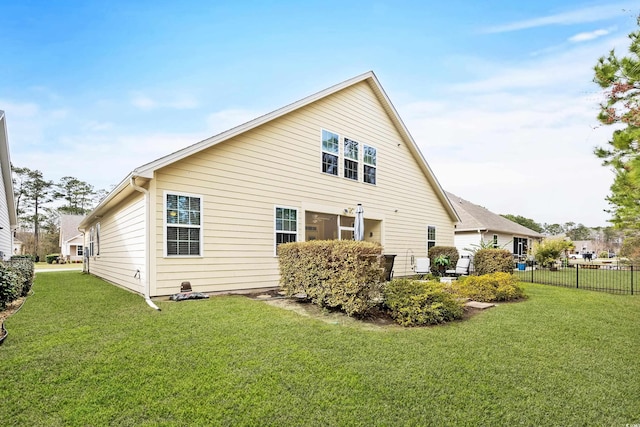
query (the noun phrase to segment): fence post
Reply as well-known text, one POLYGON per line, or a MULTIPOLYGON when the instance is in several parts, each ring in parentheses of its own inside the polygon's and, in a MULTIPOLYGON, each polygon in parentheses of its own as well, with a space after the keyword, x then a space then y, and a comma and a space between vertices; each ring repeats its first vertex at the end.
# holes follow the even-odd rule
POLYGON ((635 294, 634 293, 634 289, 633 284, 634 286, 633 279, 633 265, 631 265, 631 270, 630 268, 631 274, 631 295, 635 294))
POLYGON ((576 271, 576 288, 579 288, 579 264, 576 263, 575 265, 576 271))

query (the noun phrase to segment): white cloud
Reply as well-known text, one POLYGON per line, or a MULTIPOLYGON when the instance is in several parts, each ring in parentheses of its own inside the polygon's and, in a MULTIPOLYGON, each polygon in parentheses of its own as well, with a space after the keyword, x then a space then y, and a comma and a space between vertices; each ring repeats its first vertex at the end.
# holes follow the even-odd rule
POLYGON ((574 43, 588 41, 610 34, 611 30, 600 29, 589 32, 585 32, 579 33, 573 36, 568 39, 569 41, 574 43))
POLYGON ((134 93, 132 96, 130 101, 133 106, 139 109, 146 111, 158 109, 174 109, 178 110, 193 109, 198 107, 198 101, 193 97, 186 94, 168 95, 164 95, 161 97, 152 97, 143 93, 134 93))
POLYGON ((484 32, 489 33, 499 33, 515 31, 546 26, 553 25, 570 25, 584 23, 596 22, 621 16, 628 14, 629 9, 633 9, 638 6, 628 2, 623 2, 619 3, 609 4, 598 6, 593 6, 531 19, 522 20, 500 25, 493 26, 485 29, 484 32))
MULTIPOLYGON (((593 153, 594 146, 605 146, 613 131, 611 127, 597 127, 598 89, 591 81, 593 66, 597 57, 612 48, 610 40, 605 43, 580 44, 544 57, 514 65, 496 63, 489 79, 471 79, 456 86, 437 102, 421 101, 399 106, 400 113, 444 189, 498 213, 510 213, 529 217, 539 222, 560 223, 571 221, 589 226, 606 225, 608 217, 606 197, 613 179, 612 172, 605 168, 593 153)), ((626 39, 616 39, 615 43, 627 43, 626 39)))

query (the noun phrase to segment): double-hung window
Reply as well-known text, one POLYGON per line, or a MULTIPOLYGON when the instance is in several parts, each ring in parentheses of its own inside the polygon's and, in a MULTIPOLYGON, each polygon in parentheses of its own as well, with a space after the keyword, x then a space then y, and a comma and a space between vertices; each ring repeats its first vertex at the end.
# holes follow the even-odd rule
POLYGON ((83 256, 83 247, 82 245, 78 245, 76 248, 76 255, 79 256, 83 256))
POLYGON ((202 256, 202 197, 194 195, 165 193, 165 250, 166 256, 202 256))
POLYGON ((352 140, 344 137, 344 177, 350 179, 358 181, 358 172, 359 146, 358 142, 352 140))
POLYGON ((431 248, 436 245, 436 227, 434 226, 428 226, 427 233, 427 253, 430 248, 431 248))
POLYGON ((339 143, 339 136, 336 134, 322 129, 322 172, 332 175, 338 176, 339 143))
POLYGON ((297 222, 298 214, 297 209, 293 208, 279 207, 275 207, 275 238, 276 256, 277 254, 277 248, 281 243, 297 242, 297 222))
POLYGON ((365 183, 376 184, 377 153, 376 148, 364 144, 364 152, 363 159, 364 167, 363 174, 365 183))

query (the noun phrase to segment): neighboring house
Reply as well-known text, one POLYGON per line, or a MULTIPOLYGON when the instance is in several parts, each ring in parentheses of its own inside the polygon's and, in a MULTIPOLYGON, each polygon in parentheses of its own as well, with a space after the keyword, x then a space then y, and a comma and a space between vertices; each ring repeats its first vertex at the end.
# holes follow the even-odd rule
POLYGON ((83 261, 84 238, 83 234, 79 231, 78 226, 85 217, 84 215, 78 215, 62 214, 60 217, 60 232, 59 241, 61 258, 68 262, 83 261))
POLYGON ((460 218, 460 222, 456 225, 455 236, 455 245, 461 255, 468 256, 473 253, 468 249, 477 249, 482 242, 491 244, 496 248, 503 248, 511 251, 514 256, 521 257, 526 256, 528 250, 532 248, 533 242, 541 240, 544 236, 537 232, 489 211, 484 207, 474 204, 451 193, 447 192, 449 198, 460 218))
POLYGON ((4 111, 0 110, 0 171, 1 175, 0 184, 0 259, 8 260, 13 253, 13 233, 17 226, 17 217, 14 199, 11 165, 9 151, 8 138, 5 114, 4 111))
POLYGON ((411 274, 411 256, 424 257, 432 244, 453 246, 456 214, 431 170, 373 72, 367 72, 234 128, 137 168, 130 173, 80 224, 88 256, 85 271, 146 296, 163 296, 179 292, 182 281, 188 281, 194 291, 209 292, 274 287, 279 285, 278 245, 287 242, 321 239, 352 239, 355 210, 360 202, 364 208, 364 240, 382 243, 385 254, 395 254, 395 277, 411 274))

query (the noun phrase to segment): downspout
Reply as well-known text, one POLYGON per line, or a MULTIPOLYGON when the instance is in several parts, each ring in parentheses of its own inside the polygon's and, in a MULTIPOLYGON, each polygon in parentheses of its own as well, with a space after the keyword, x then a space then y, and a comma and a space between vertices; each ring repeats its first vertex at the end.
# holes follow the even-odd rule
POLYGON ((143 287, 144 285, 144 298, 146 303, 153 309, 160 311, 160 308, 154 304, 150 297, 150 283, 149 279, 150 265, 150 235, 149 231, 150 227, 150 195, 148 190, 135 184, 135 176, 131 176, 130 180, 130 184, 133 189, 143 193, 145 202, 145 230, 144 234, 145 238, 145 273, 143 287))

